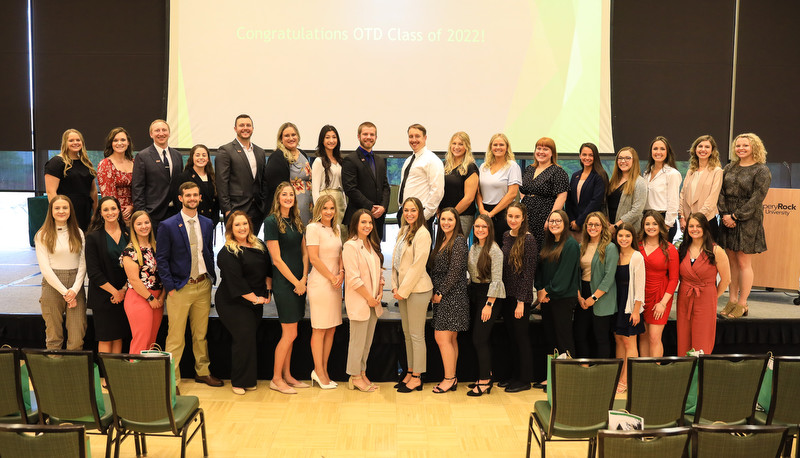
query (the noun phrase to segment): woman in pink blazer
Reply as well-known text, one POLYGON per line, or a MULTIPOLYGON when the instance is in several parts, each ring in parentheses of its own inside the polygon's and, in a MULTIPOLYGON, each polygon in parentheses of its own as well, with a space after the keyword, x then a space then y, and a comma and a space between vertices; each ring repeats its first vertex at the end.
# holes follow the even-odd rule
POLYGON ((686 231, 686 221, 692 213, 700 212, 704 214, 709 222, 710 232, 713 240, 717 240, 718 228, 717 214, 718 210, 717 204, 722 184, 723 172, 720 166, 719 152, 714 138, 709 135, 704 135, 697 138, 693 143, 689 151, 690 155, 690 165, 680 193, 679 210, 680 217, 679 221, 682 233, 686 231))
POLYGON ((345 305, 350 325, 350 336, 346 371, 350 376, 347 387, 352 390, 357 389, 364 392, 373 392, 378 388, 365 376, 366 364, 372 342, 377 320, 383 313, 381 303, 384 281, 382 274, 383 257, 371 214, 368 210, 360 209, 354 213, 349 226, 350 239, 344 244, 342 256, 345 273, 345 305))

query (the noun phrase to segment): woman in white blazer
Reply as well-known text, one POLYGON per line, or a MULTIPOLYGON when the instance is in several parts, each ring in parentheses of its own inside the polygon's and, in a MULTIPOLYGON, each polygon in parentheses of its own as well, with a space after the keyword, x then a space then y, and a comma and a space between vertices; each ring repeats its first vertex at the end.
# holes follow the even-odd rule
POLYGON ((345 305, 350 325, 350 337, 346 372, 350 375, 348 388, 366 392, 373 392, 378 388, 365 376, 366 365, 378 317, 383 313, 381 303, 384 281, 382 274, 383 255, 380 250, 380 244, 374 226, 374 220, 368 210, 360 209, 354 213, 349 226, 350 239, 344 244, 342 257, 345 274, 345 305))
POLYGON ((617 289, 617 299, 618 303, 617 320, 615 328, 616 352, 616 357, 624 360, 617 393, 623 393, 627 391, 626 364, 627 358, 638 357, 637 336, 645 332, 644 321, 641 317, 642 307, 645 295, 645 268, 644 259, 641 253, 635 249, 633 243, 636 238, 635 228, 628 223, 623 223, 618 229, 615 238, 619 253, 619 258, 615 278, 617 289))
POLYGON ((431 234, 426 230, 422 202, 413 196, 403 201, 401 226, 393 253, 392 266, 392 291, 394 298, 398 300, 405 341, 408 368, 402 381, 396 385, 398 392, 406 393, 415 390, 422 391, 421 374, 426 371, 425 323, 428 303, 432 295, 433 284, 426 270, 431 244, 431 234))

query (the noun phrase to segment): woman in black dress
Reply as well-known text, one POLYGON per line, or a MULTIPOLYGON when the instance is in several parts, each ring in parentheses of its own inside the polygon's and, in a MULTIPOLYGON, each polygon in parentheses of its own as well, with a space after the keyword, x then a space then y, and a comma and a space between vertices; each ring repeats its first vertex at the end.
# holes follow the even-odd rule
MULTIPOLYGON (((197 184, 200 190, 201 196, 201 200, 197 210, 200 215, 207 217, 212 220, 215 226, 219 221, 220 208, 215 185, 215 175, 208 148, 202 144, 197 144, 191 148, 186 165, 177 183, 179 185, 185 182, 193 182, 197 184)), ((177 199, 177 192, 175 192, 175 205, 180 209, 180 203, 177 199)))
POLYGON ((233 392, 238 395, 244 395, 246 391, 256 390, 257 380, 257 331, 263 315, 263 305, 271 301, 272 266, 269 254, 264 243, 252 233, 252 223, 248 215, 242 211, 234 211, 226 221, 225 246, 219 251, 217 261, 221 274, 221 280, 215 296, 215 302, 220 319, 232 336, 231 383, 233 392))
POLYGON ((82 134, 74 129, 67 129, 62 136, 61 149, 60 154, 48 160, 45 166, 45 185, 48 198, 51 202, 56 195, 67 195, 72 202, 79 228, 83 231, 87 231, 91 217, 97 205, 97 188, 95 180, 96 171, 87 154, 82 134))
POLYGON ((444 369, 444 380, 433 389, 433 393, 443 393, 449 391, 455 391, 457 386, 456 367, 458 355, 457 333, 469 330, 470 311, 468 293, 467 265, 468 253, 466 239, 463 234, 458 213, 454 208, 449 207, 442 210, 439 215, 439 227, 434 248, 428 261, 433 285, 433 293, 431 301, 433 305, 433 324, 436 340, 441 352, 444 369))
POLYGON ((107 196, 101 199, 93 216, 86 239, 86 246, 85 250, 87 275, 89 279, 87 305, 93 312, 93 320, 99 353, 122 353, 122 339, 130 334, 127 316, 124 309, 124 300, 127 289, 125 272, 119 261, 121 255, 129 240, 129 234, 125 224, 119 202, 115 197, 107 196))
POLYGON ((557 152, 555 143, 551 138, 543 137, 537 141, 535 150, 534 163, 526 168, 522 176, 522 183, 519 189, 523 197, 521 201, 527 209, 527 215, 530 231, 536 239, 537 247, 543 247, 544 235, 547 224, 547 219, 551 212, 563 209, 566 201, 569 188, 569 178, 566 172, 557 163, 557 152))
POLYGON ((457 211, 459 215, 462 230, 466 237, 471 230, 475 215, 477 210, 475 201, 479 185, 479 172, 471 151, 470 137, 464 132, 456 132, 451 138, 449 147, 445 157, 445 175, 444 196, 439 205, 440 211, 451 206, 457 211))
POLYGON ((763 203, 771 183, 771 172, 765 164, 767 152, 760 138, 752 133, 744 133, 735 138, 731 149, 735 154, 730 163, 723 169, 723 181, 718 206, 722 224, 719 235, 719 243, 725 250, 730 262, 731 278, 729 290, 730 299, 722 315, 727 318, 737 318, 748 314, 747 302, 753 283, 752 255, 763 252, 767 250, 763 221, 763 203))

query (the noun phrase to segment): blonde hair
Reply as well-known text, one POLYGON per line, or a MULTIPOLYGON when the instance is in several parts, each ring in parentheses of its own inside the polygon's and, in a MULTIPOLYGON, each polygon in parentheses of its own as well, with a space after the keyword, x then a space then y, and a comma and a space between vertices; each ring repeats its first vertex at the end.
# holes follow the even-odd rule
MULTIPOLYGON (((297 134, 298 146, 300 139, 300 134, 298 129, 296 125, 290 122, 285 122, 280 126, 277 134, 277 138, 276 149, 281 151, 284 157, 290 165, 296 161, 296 160, 291 152, 283 145, 282 140, 282 136, 284 132, 287 128, 293 128, 297 134)), ((298 150, 299 152, 299 145, 298 150)))
POLYGON ((457 170, 458 174, 462 176, 467 174, 469 164, 475 163, 471 148, 471 142, 468 134, 462 131, 457 132, 451 137, 447 152, 445 156, 445 163, 444 170, 445 174, 449 174, 452 170, 457 170), (464 143, 465 149, 464 157, 461 163, 457 166, 454 165, 455 159, 452 153, 452 143, 457 138, 459 139, 464 143))
POLYGON ((274 214, 276 218, 276 222, 280 233, 286 233, 286 223, 281 215, 279 198, 283 189, 287 187, 291 189, 294 197, 294 202, 289 212, 289 218, 296 230, 302 234, 304 231, 304 225, 301 219, 297 203, 296 193, 292 184, 287 181, 284 181, 278 185, 275 192, 271 209, 270 214, 274 214))
POLYGON ((135 211, 131 218, 131 236, 129 245, 133 248, 136 255, 135 259, 141 267, 143 264, 143 255, 138 239, 138 234, 135 233, 134 224, 140 217, 145 216, 151 221, 151 229, 148 235, 148 240, 154 252, 156 251, 156 241, 152 227, 152 220, 147 212, 143 210, 135 211))
POLYGON ((738 163, 740 159, 735 153, 735 145, 738 139, 745 138, 749 140, 753 158, 756 163, 765 163, 767 154, 768 154, 762 141, 755 133, 742 133, 735 137, 731 145, 729 156, 732 163, 738 163))
POLYGON ((68 139, 69 135, 73 133, 79 136, 81 143, 81 149, 79 156, 80 161, 89 169, 92 176, 96 176, 96 171, 91 161, 88 156, 83 135, 77 129, 67 129, 62 135, 62 137, 59 156, 61 157, 64 163, 64 174, 66 175, 67 171, 73 166, 73 160, 69 154, 68 139))
POLYGON ((609 227, 609 223, 607 217, 602 212, 596 211, 589 214, 584 221, 582 228, 582 236, 583 242, 580 246, 580 256, 583 257, 585 253, 591 238, 588 233, 588 221, 592 218, 596 218, 600 220, 601 226, 601 232, 596 251, 601 262, 605 261, 606 248, 612 241, 612 236, 609 227))
POLYGON ((322 222, 322 211, 325 203, 332 202, 334 206, 334 214, 331 222, 331 226, 334 233, 338 236, 340 232, 338 223, 337 223, 340 210, 333 196, 329 194, 324 194, 319 196, 314 206, 312 216, 312 222, 322 222))
POLYGON ((635 189, 636 181, 640 174, 640 166, 637 151, 632 147, 622 147, 617 153, 615 157, 615 162, 611 180, 610 180, 607 193, 610 194, 617 188, 623 177, 622 172, 619 168, 618 158, 621 153, 625 151, 630 151, 632 156, 631 166, 627 182, 624 185, 622 192, 626 195, 632 195, 635 189))
POLYGON ((495 161, 494 155, 492 152, 492 144, 496 139, 500 138, 505 142, 506 146, 506 150, 505 159, 507 163, 506 166, 511 162, 515 160, 514 154, 507 136, 502 133, 496 133, 491 137, 483 165, 489 170, 495 161))
POLYGON ((253 233, 253 227, 251 218, 244 211, 238 210, 230 214, 225 225, 225 243, 224 245, 228 251, 237 256, 242 250, 240 245, 233 234, 233 226, 235 218, 241 216, 245 217, 248 224, 248 228, 249 232, 247 238, 247 242, 251 244, 256 249, 263 252, 265 251, 265 247, 257 237, 253 233))

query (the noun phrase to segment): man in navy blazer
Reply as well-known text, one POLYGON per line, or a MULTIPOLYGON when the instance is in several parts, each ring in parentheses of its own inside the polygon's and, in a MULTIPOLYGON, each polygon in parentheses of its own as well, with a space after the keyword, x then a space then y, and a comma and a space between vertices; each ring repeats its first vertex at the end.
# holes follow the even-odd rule
POLYGON ((253 233, 258 233, 265 217, 265 213, 269 210, 266 206, 271 204, 263 201, 262 193, 266 155, 264 150, 250 141, 253 130, 253 122, 249 115, 241 114, 235 120, 234 129, 237 137, 230 143, 220 146, 217 152, 215 165, 216 171, 216 185, 221 209, 225 220, 232 211, 241 210, 248 214, 253 223, 253 233))
POLYGON ((191 329, 196 374, 195 381, 213 386, 222 386, 223 382, 210 373, 206 335, 211 301, 211 288, 216 280, 213 252, 213 223, 209 218, 199 215, 197 210, 200 200, 200 191, 197 183, 187 182, 179 186, 178 198, 182 205, 181 212, 168 218, 161 223, 161 229, 157 234, 156 257, 159 275, 167 295, 166 308, 169 325, 165 351, 172 353, 176 371, 176 379, 180 378, 179 364, 184 350, 187 318, 191 329))
POLYGON ((154 143, 141 151, 135 156, 132 175, 131 190, 134 210, 146 210, 150 216, 153 230, 157 233, 159 223, 169 217, 176 214, 179 209, 174 203, 174 194, 181 183, 177 182, 183 169, 183 159, 181 153, 167 145, 170 133, 169 125, 164 120, 158 119, 151 123, 149 131, 154 143))
POLYGON ((377 127, 371 122, 364 122, 358 126, 359 147, 342 161, 342 185, 348 200, 343 222, 347 228, 353 215, 358 209, 362 208, 370 211, 375 220, 376 230, 379 237, 383 241, 385 222, 385 214, 389 206, 390 194, 390 186, 388 180, 386 163, 383 157, 374 155, 373 150, 377 137, 377 127))

